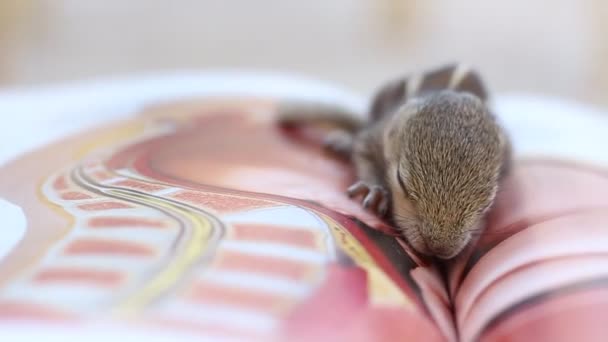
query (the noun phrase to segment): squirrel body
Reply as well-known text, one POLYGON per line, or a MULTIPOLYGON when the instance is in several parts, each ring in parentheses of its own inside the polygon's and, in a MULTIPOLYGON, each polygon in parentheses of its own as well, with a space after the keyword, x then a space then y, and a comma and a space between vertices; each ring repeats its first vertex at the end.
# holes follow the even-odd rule
POLYGON ((367 120, 333 106, 305 103, 287 103, 279 106, 279 120, 283 125, 328 124, 335 127, 326 137, 324 144, 329 151, 352 162, 356 170, 358 181, 346 190, 350 197, 361 197, 363 207, 391 220, 412 247, 420 253, 446 259, 454 258, 483 231, 485 214, 492 205, 500 183, 510 169, 511 147, 508 136, 489 109, 487 93, 478 73, 460 64, 452 64, 393 80, 380 88, 372 100, 367 120))

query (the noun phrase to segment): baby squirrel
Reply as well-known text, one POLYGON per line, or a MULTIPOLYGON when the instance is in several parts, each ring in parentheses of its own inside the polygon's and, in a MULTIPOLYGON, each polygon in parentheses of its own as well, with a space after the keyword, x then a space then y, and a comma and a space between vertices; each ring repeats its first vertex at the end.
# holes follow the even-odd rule
POLYGON ((295 126, 305 124, 331 124, 338 127, 327 135, 324 144, 328 150, 353 162, 359 180, 346 191, 350 197, 362 196, 362 205, 382 217, 388 216, 409 244, 420 253, 446 259, 452 259, 480 235, 484 226, 484 215, 493 203, 499 184, 509 170, 511 157, 511 145, 507 135, 488 108, 485 87, 477 73, 459 64, 451 64, 421 73, 395 79, 379 89, 372 101, 368 119, 360 119, 353 113, 333 106, 310 103, 287 102, 279 105, 279 122, 284 125, 295 126))

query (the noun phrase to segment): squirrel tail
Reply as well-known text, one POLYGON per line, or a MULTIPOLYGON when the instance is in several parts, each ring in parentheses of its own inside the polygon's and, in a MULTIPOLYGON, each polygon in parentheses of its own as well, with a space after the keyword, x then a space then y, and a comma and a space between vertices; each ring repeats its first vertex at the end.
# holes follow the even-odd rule
POLYGON ((311 125, 328 126, 344 130, 353 133, 359 130, 365 125, 366 121, 356 113, 348 109, 336 105, 311 102, 286 101, 279 104, 277 111, 279 123, 284 126, 297 126, 309 124, 311 125))

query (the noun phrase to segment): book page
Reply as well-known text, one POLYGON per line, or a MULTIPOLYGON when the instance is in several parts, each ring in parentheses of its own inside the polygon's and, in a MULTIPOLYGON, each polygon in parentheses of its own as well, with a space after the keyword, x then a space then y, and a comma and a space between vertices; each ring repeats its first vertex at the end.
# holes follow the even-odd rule
POLYGON ((475 248, 470 249, 451 264, 448 285, 453 300, 456 324, 461 341, 604 341, 608 333, 604 318, 608 309, 606 279, 608 224, 608 156, 604 146, 608 146, 608 118, 605 111, 560 99, 531 96, 501 96, 495 103, 496 112, 510 134, 514 145, 515 159, 514 168, 499 192, 496 203, 489 216, 487 230, 475 248))
POLYGON ((318 146, 277 128, 274 121, 275 100, 262 98, 198 100, 149 108, 135 119, 91 130, 45 147, 20 158, 0 169, 0 197, 22 210, 26 221, 23 237, 0 261, 0 324, 20 322, 79 327, 98 324, 163 332, 186 332, 202 338, 231 338, 239 340, 392 340, 441 341, 455 339, 446 291, 435 270, 409 255, 394 237, 384 234, 384 225, 343 194, 353 178, 351 167, 324 154, 318 146))
POLYGON ((488 230, 475 249, 469 251, 452 265, 449 282, 450 291, 454 300, 456 323, 462 341, 531 341, 536 340, 559 341, 604 341, 608 332, 607 319, 608 311, 608 170, 572 162, 536 158, 517 161, 514 171, 506 182, 488 221, 488 230))

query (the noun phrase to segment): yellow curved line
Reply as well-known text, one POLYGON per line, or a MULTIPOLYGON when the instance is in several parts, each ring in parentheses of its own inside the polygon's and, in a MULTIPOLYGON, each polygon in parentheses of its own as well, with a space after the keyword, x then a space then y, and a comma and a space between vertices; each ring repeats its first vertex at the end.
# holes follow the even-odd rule
MULTIPOLYGON (((52 182, 59 176, 66 177, 65 172, 59 172, 43 178, 38 181, 36 187, 36 191, 35 195, 40 202, 48 208, 66 220, 67 224, 65 228, 65 232, 62 234, 62 238, 68 235, 71 230, 73 229, 76 222, 76 219, 71 213, 58 203, 54 202, 47 197, 44 188, 48 186, 52 188, 52 182)), ((53 243, 60 240, 58 239, 53 241, 53 243)), ((59 193, 53 189, 57 194, 59 193)))
POLYGON ((322 220, 328 225, 336 243, 357 265, 365 270, 367 274, 369 298, 371 304, 377 306, 385 306, 400 307, 412 310, 416 309, 413 303, 399 287, 377 264, 367 251, 351 233, 328 216, 319 214, 322 220))
MULTIPOLYGON (((135 199, 141 203, 146 203, 167 209, 180 214, 190 221, 192 229, 184 248, 180 248, 180 253, 172 259, 168 266, 159 273, 143 288, 120 304, 115 311, 120 314, 131 314, 138 311, 173 286, 190 267, 197 262, 200 257, 208 247, 210 235, 213 229, 212 223, 206 218, 175 205, 170 204, 158 199, 134 195, 119 190, 114 192, 125 198, 135 199)), ((95 150, 103 146, 115 145, 120 141, 124 141, 137 136, 145 131, 145 122, 134 120, 86 142, 73 152, 74 158, 81 159, 95 150)), ((44 192, 44 187, 50 184, 57 174, 42 178, 36 189, 36 195, 42 203, 67 220, 66 231, 61 236, 65 237, 74 227, 76 220, 75 216, 59 204, 51 200, 44 192)))
POLYGON ((103 134, 89 141, 82 144, 79 148, 74 151, 74 158, 81 159, 88 155, 95 150, 103 146, 120 146, 120 143, 129 139, 136 137, 140 137, 145 130, 145 123, 140 121, 130 121, 103 134))
MULTIPOLYGON (((74 214, 67 210, 61 204, 50 199, 45 192, 44 188, 48 186, 52 189, 52 181, 59 175, 67 177, 69 172, 64 170, 41 178, 37 182, 35 190, 35 195, 44 207, 45 206, 66 220, 67 224, 63 227, 60 236, 42 248, 40 253, 30 259, 28 266, 33 266, 37 262, 41 260, 46 251, 59 241, 67 236, 75 228, 75 224, 77 220, 74 214)), ((75 158, 80 159, 84 158, 88 153, 102 146, 107 146, 120 141, 135 137, 145 131, 145 123, 138 121, 131 121, 118 128, 86 142, 73 152, 75 158)), ((70 170, 74 168, 76 166, 71 166, 70 170)))
POLYGON ((117 309, 117 314, 123 314, 130 315, 140 310, 173 286, 190 267, 198 261, 200 257, 209 246, 209 238, 213 229, 213 225, 207 218, 193 213, 176 205, 171 204, 159 199, 129 194, 119 190, 113 192, 121 197, 148 203, 153 206, 161 207, 171 211, 176 212, 185 217, 192 223, 192 229, 191 233, 188 237, 185 248, 179 248, 180 253, 173 258, 168 266, 155 276, 145 287, 141 289, 135 294, 121 303, 117 309))
MULTIPOLYGON (((52 181, 59 175, 64 175, 60 172, 40 179, 36 182, 35 191, 35 195, 42 205, 67 221, 67 225, 60 227, 62 228, 55 238, 45 240, 43 245, 42 243, 38 244, 35 254, 30 256, 28 260, 24 260, 20 270, 16 272, 12 272, 8 278, 0 280, 0 288, 10 281, 13 281, 12 276, 26 269, 35 268, 48 252, 59 241, 60 241, 70 234, 70 233, 74 228, 76 222, 76 218, 72 214, 59 204, 50 200, 45 193, 45 187, 48 186, 52 188, 52 181)), ((30 222, 26 222, 26 234, 33 230, 30 222)), ((28 210, 28 207, 24 208, 26 217, 34 210, 28 210)))

